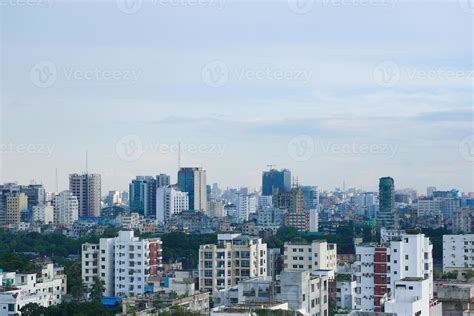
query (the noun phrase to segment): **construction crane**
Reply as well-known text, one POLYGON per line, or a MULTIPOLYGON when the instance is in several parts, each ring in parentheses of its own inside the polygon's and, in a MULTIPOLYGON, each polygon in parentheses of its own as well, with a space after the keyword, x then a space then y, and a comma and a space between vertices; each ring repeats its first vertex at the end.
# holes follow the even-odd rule
POLYGON ((274 164, 268 164, 267 167, 271 170, 275 169, 273 168, 277 166, 274 164))

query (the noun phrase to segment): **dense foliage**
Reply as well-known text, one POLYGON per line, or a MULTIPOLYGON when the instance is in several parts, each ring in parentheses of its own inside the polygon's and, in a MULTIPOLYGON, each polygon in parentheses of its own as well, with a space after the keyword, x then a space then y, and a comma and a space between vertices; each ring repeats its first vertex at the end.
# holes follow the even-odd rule
POLYGON ((111 316, 115 315, 121 312, 121 306, 117 305, 115 308, 111 308, 103 307, 100 303, 74 302, 67 302, 69 303, 64 303, 47 307, 43 307, 36 304, 31 303, 24 306, 20 310, 23 316, 35 316, 39 315, 58 316, 96 316, 100 315, 106 316, 110 315, 111 316))

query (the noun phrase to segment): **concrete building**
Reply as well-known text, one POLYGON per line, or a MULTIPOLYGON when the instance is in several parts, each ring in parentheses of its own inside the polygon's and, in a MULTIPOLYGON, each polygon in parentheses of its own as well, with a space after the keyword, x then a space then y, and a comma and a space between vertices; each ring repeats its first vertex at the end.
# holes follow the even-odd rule
POLYGON ((175 190, 172 186, 166 186, 164 187, 160 187, 156 189, 156 218, 157 222, 163 224, 167 222, 171 217, 184 211, 189 210, 189 200, 188 193, 175 190))
POLYGON ((63 191, 56 195, 53 200, 54 208, 54 223, 58 225, 70 226, 79 219, 79 205, 78 198, 70 191, 63 191))
POLYGON ((90 174, 86 173, 84 174, 71 174, 69 177, 69 190, 73 195, 77 197, 79 209, 79 216, 86 216, 95 217, 100 216, 101 204, 101 174, 90 174))
POLYGON ((286 209, 275 208, 271 207, 272 208, 267 208, 258 210, 257 213, 257 223, 259 226, 272 227, 277 226, 275 227, 280 227, 284 225, 286 209))
POLYGON ((390 299, 384 303, 384 311, 387 313, 394 313, 398 315, 436 316, 441 316, 441 305, 431 301, 430 294, 430 285, 428 279, 420 278, 406 278, 399 280, 394 283, 393 292, 390 299))
POLYGON ((352 274, 338 274, 336 278, 336 307, 339 309, 347 309, 351 310, 355 308, 355 304, 356 292, 355 294, 356 286, 356 282, 357 281, 353 280, 352 274))
POLYGON ((213 244, 201 245, 199 252, 199 278, 200 290, 212 292, 221 289, 229 288, 234 286, 243 280, 260 276, 267 276, 267 246, 260 238, 245 236, 238 234, 218 234, 218 245, 213 244))
POLYGON ((432 245, 427 237, 422 234, 414 235, 403 234, 400 238, 393 240, 385 244, 364 244, 356 246, 356 260, 355 264, 357 285, 356 290, 356 308, 361 310, 379 312, 382 310, 382 299, 388 296, 393 289, 397 281, 408 278, 420 278, 428 280, 429 298, 433 299, 433 272, 432 245))
POLYGON ((336 271, 337 265, 337 245, 332 243, 328 243, 325 241, 315 240, 311 243, 295 243, 287 242, 284 246, 284 263, 283 267, 284 271, 299 271, 308 270, 314 272, 320 270, 329 270, 336 271))
POLYGON ((437 296, 438 300, 442 303, 442 316, 470 316, 474 315, 474 283, 450 283, 443 285, 437 289, 437 296))
POLYGON ((453 211, 452 218, 452 234, 467 233, 474 233, 474 209, 468 208, 461 208, 453 211))
POLYGON ((287 309, 294 311, 295 314, 307 316, 318 315, 329 315, 329 297, 328 293, 329 285, 328 277, 312 275, 309 271, 283 271, 278 279, 273 281, 271 277, 266 277, 262 276, 242 281, 235 287, 220 291, 215 295, 214 300, 221 309, 226 308, 230 311, 233 309, 244 307, 258 309, 266 309, 267 306, 272 306, 276 304, 287 303, 287 309))
POLYGON ((441 199, 437 198, 429 197, 431 198, 420 198, 417 203, 417 217, 432 216, 440 216, 442 215, 441 210, 441 199))
POLYGON ((207 215, 212 218, 221 218, 226 216, 224 209, 224 204, 222 201, 216 200, 212 200, 208 201, 207 215))
POLYGON ((257 212, 257 196, 254 194, 237 194, 236 208, 237 220, 240 222, 244 222, 249 220, 249 215, 257 212))
POLYGON ((207 208, 207 194, 206 175, 206 171, 199 167, 192 167, 190 168, 181 168, 178 172, 178 187, 179 191, 183 192, 187 192, 189 197, 189 210, 198 210, 206 212, 207 208))
POLYGON ((446 272, 467 268, 474 268, 474 234, 470 234, 466 235, 443 235, 443 271, 446 272))
POLYGON ((141 295, 145 292, 145 288, 149 277, 157 275, 162 266, 162 244, 161 240, 157 238, 151 239, 142 239, 135 237, 133 231, 120 231, 118 237, 112 238, 101 238, 99 244, 91 244, 87 243, 82 245, 82 277, 85 285, 90 288, 94 282, 94 278, 99 278, 104 282, 105 290, 104 295, 109 296, 119 296, 123 297, 141 295))
POLYGON ((267 275, 273 279, 274 280, 276 280, 277 276, 278 275, 279 275, 282 269, 283 265, 283 259, 280 250, 280 248, 269 248, 271 249, 267 249, 267 275))
POLYGON ((303 315, 314 315, 329 316, 329 294, 328 296, 329 281, 327 277, 324 277, 311 275, 310 271, 283 271, 280 276, 280 293, 279 297, 283 302, 287 302, 290 309, 298 311, 303 315))
POLYGON ((48 225, 49 224, 54 224, 54 208, 49 201, 48 203, 44 203, 33 206, 32 215, 32 221, 35 222, 48 225))
POLYGON ((21 315, 20 309, 26 305, 32 303, 47 307, 62 303, 62 297, 65 292, 66 277, 63 269, 55 268, 53 264, 48 264, 42 269, 40 274, 35 273, 29 274, 23 274, 12 272, 6 272, 0 271, 0 302, 0 316, 21 315))
POLYGON ((21 221, 21 215, 22 211, 28 210, 28 197, 24 193, 18 192, 12 192, 6 194, 5 198, 6 216, 6 224, 11 224, 18 225, 21 221))

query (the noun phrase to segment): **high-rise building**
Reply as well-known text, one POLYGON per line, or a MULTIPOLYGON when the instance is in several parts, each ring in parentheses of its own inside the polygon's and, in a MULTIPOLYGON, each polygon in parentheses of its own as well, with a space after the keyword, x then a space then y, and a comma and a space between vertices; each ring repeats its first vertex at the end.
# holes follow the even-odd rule
POLYGON ((331 270, 336 271, 337 263, 337 245, 333 243, 327 243, 327 241, 315 240, 310 243, 300 243, 288 242, 284 244, 284 265, 283 267, 285 271, 301 271, 308 270, 314 272, 318 270, 331 270))
POLYGON ((282 193, 291 191, 291 172, 287 169, 283 169, 279 171, 275 169, 271 169, 271 170, 263 172, 262 177, 262 195, 272 195, 275 189, 282 193))
POLYGON ((46 203, 40 204, 33 207, 32 214, 32 221, 34 222, 38 222, 42 224, 54 224, 54 208, 49 201, 46 203))
POLYGON ((422 234, 414 235, 402 234, 400 238, 394 238, 389 243, 381 244, 364 244, 356 246, 356 264, 355 262, 357 288, 356 286, 356 308, 365 311, 382 311, 382 299, 387 296, 390 298, 390 293, 393 295, 396 283, 401 280, 410 278, 415 279, 428 280, 429 294, 430 300, 433 296, 433 265, 432 252, 433 246, 428 238, 422 234))
POLYGON ((209 200, 208 203, 207 215, 212 218, 222 218, 226 215, 224 211, 224 204, 222 201, 218 200, 209 200))
POLYGON ((157 186, 158 188, 161 187, 169 186, 170 184, 170 176, 165 174, 161 174, 156 177, 157 181, 157 186))
POLYGON ((226 289, 237 285, 240 281, 261 276, 267 276, 267 245, 263 243, 261 238, 246 236, 238 234, 218 234, 218 244, 208 244, 200 246, 199 255, 199 275, 200 289, 211 292, 222 289, 226 289))
POLYGON ((79 216, 86 216, 95 217, 100 216, 101 204, 101 174, 90 174, 86 173, 84 174, 71 174, 69 177, 69 190, 73 195, 77 197, 79 205, 79 216))
POLYGON ((5 199, 6 205, 5 203, 6 209, 6 224, 19 224, 21 221, 21 215, 22 211, 28 210, 28 197, 24 193, 16 192, 6 193, 5 199))
POLYGON ((181 213, 181 212, 189 209, 189 200, 188 193, 175 190, 172 186, 166 186, 157 188, 156 195, 156 219, 158 223, 166 223, 173 215, 181 213))
POLYGON ((318 209, 319 209, 319 194, 318 187, 316 186, 301 186, 300 189, 303 194, 304 208, 305 210, 318 209))
POLYGON ((34 206, 42 204, 45 202, 46 194, 43 185, 39 184, 32 184, 28 185, 23 185, 20 187, 20 191, 25 194, 28 198, 28 210, 32 210, 34 206))
POLYGON ((168 186, 170 182, 170 176, 163 174, 161 174, 155 177, 151 176, 138 176, 133 180, 129 186, 129 191, 130 201, 129 203, 131 212, 136 212, 149 218, 157 218, 157 211, 156 207, 157 203, 156 197, 158 188, 168 186))
POLYGON ((11 196, 15 194, 19 194, 20 192, 20 185, 19 185, 15 183, 6 183, 2 185, 0 185, 0 225, 6 225, 7 223, 7 196, 11 196))
POLYGON ((185 168, 181 168, 178 172, 178 190, 184 192, 188 192, 189 200, 189 210, 207 211, 207 194, 206 175, 206 171, 199 167, 187 167, 185 168))
POLYGON ((380 227, 384 227, 390 229, 398 229, 398 215, 396 211, 395 204, 395 189, 394 182, 393 178, 389 177, 380 178, 379 185, 379 211, 377 215, 377 223, 380 227))
POLYGON ((90 288, 94 283, 94 279, 98 278, 104 282, 105 291, 103 295, 110 296, 135 296, 145 294, 145 287, 149 278, 157 275, 158 271, 162 269, 162 243, 159 238, 147 239, 142 239, 135 237, 133 231, 120 231, 118 237, 112 238, 101 238, 99 244, 93 244, 87 243, 82 245, 82 278, 85 285, 90 288))
POLYGON ((79 219, 79 205, 78 198, 69 191, 62 191, 56 196, 53 201, 54 209, 54 223, 58 225, 70 226, 79 219))
POLYGON ((244 222, 248 220, 249 219, 249 215, 253 213, 256 213, 257 209, 257 196, 254 194, 237 194, 236 209, 237 215, 239 222, 244 222))

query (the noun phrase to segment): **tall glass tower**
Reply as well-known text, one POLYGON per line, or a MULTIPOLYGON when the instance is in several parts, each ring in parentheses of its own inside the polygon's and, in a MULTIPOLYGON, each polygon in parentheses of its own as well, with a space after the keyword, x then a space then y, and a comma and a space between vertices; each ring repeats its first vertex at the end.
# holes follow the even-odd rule
POLYGON ((398 229, 398 215, 396 211, 395 204, 395 189, 394 182, 393 178, 389 177, 383 177, 379 179, 379 211, 377 215, 377 225, 380 227, 384 227, 388 229, 398 229))

